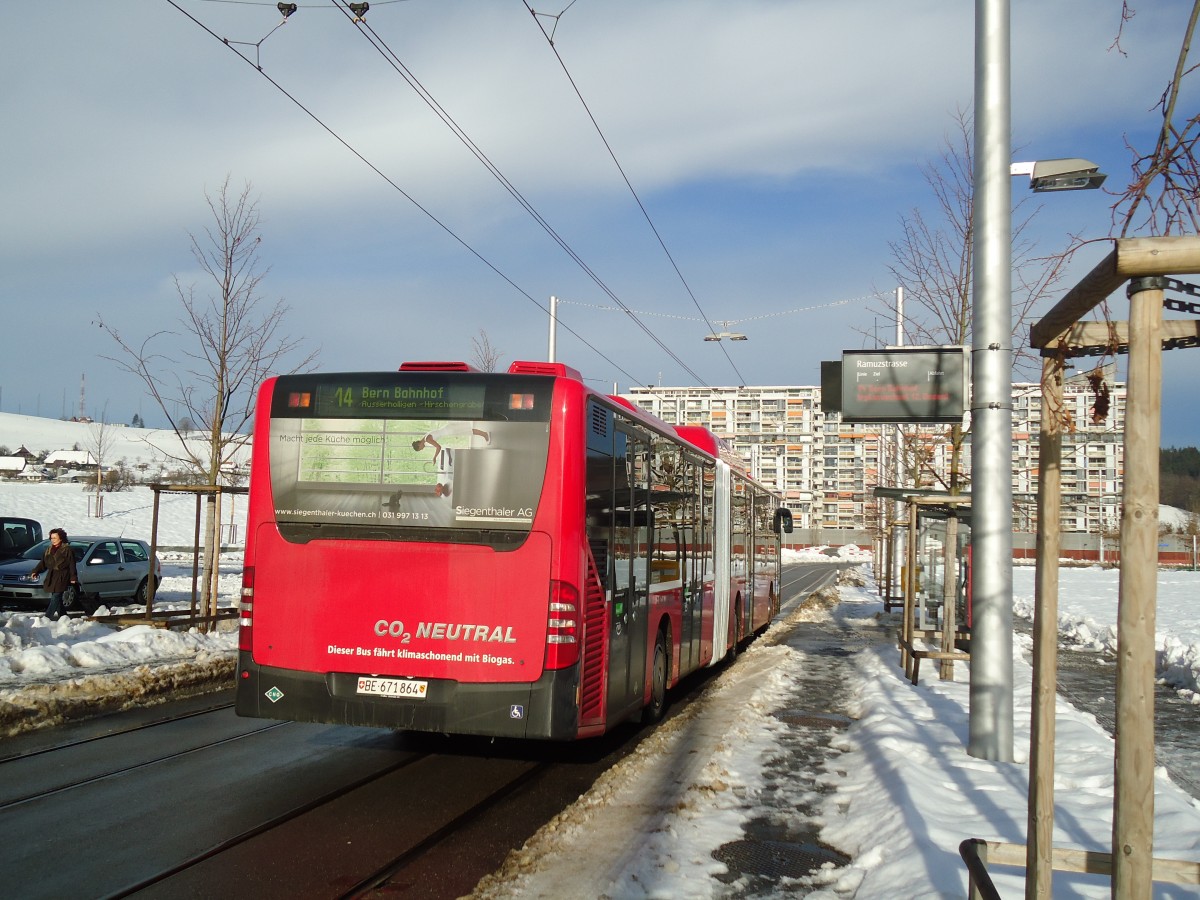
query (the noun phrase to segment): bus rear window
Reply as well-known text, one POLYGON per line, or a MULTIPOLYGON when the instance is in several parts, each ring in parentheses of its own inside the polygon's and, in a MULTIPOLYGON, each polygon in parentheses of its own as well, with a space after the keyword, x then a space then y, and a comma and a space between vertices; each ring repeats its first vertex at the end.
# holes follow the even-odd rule
POLYGON ((270 422, 269 449, 276 520, 282 525, 295 524, 413 528, 475 529, 529 531, 541 491, 547 456, 549 417, 532 410, 549 406, 543 390, 500 391, 486 382, 456 388, 454 394, 400 380, 398 385, 355 386, 354 405, 338 406, 335 398, 348 396, 345 385, 299 385, 280 379, 270 422), (521 412, 513 416, 513 395, 522 397, 521 412), (472 418, 455 417, 455 413, 472 412, 472 418), (405 391, 405 402, 392 402, 405 391))

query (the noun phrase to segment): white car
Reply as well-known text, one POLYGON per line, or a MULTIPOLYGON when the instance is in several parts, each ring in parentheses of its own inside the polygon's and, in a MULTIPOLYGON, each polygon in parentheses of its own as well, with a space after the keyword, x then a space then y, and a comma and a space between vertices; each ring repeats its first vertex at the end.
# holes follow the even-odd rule
MULTIPOLYGON (((77 601, 86 610, 92 609, 104 600, 129 598, 144 604, 149 589, 150 549, 144 541, 120 537, 70 537, 69 542, 76 559, 80 590, 84 596, 77 601)), ((34 545, 16 558, 0 563, 0 600, 34 607, 39 605, 44 609, 50 598, 43 585, 44 575, 34 579, 29 577, 49 545, 48 539, 34 545)), ((161 562, 155 559, 156 584, 161 577, 161 562)))

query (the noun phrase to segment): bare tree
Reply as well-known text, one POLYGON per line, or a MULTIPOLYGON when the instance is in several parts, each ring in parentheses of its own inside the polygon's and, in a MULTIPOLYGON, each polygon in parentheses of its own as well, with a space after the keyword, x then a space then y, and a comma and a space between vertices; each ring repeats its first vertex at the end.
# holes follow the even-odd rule
MULTIPOLYGON (((904 316, 901 325, 906 343, 925 345, 968 345, 971 340, 974 207, 973 184, 973 126, 971 114, 960 109, 953 115, 954 129, 945 139, 942 156, 922 169, 933 198, 932 211, 927 214, 917 207, 900 218, 901 238, 888 244, 894 261, 888 268, 905 293, 904 316)), ((1062 277, 1067 258, 1060 256, 1036 259, 1026 232, 1039 209, 1023 210, 1024 201, 1018 205, 1013 220, 1013 335, 1021 334, 1036 304, 1047 296, 1062 277)), ((928 435, 910 435, 918 443, 905 448, 907 468, 914 484, 933 478, 953 493, 961 491, 961 454, 967 430, 955 423, 941 439, 951 442, 951 458, 948 476, 929 467, 928 435)), ((1023 341, 1014 339, 1014 366, 1021 369, 1032 363, 1030 351, 1020 349, 1023 341)), ((895 327, 900 317, 894 299, 876 312, 895 327)))
MULTIPOLYGON (((1157 236, 1200 232, 1200 170, 1197 165, 1196 149, 1200 133, 1200 113, 1195 113, 1181 123, 1176 122, 1177 106, 1186 78, 1194 74, 1200 66, 1188 64, 1188 56, 1200 13, 1200 0, 1194 0, 1172 76, 1155 106, 1161 111, 1162 121, 1153 151, 1138 151, 1127 139, 1126 144, 1132 155, 1132 178, 1113 206, 1113 229, 1120 238, 1136 232, 1157 236)), ((1121 32, 1135 14, 1127 0, 1122 5, 1121 32)), ((1119 32, 1113 46, 1122 52, 1119 32)))
POLYGON ((94 508, 90 511, 98 518, 103 517, 102 491, 103 487, 103 468, 115 441, 115 437, 112 427, 106 421, 106 409, 101 415, 100 422, 89 424, 89 430, 90 438, 87 449, 95 458, 96 464, 95 500, 94 508))
POLYGON ((473 350, 471 360, 475 367, 485 372, 495 372, 501 358, 501 351, 493 346, 485 330, 480 329, 479 336, 471 338, 473 350))
MULTIPOLYGON (((268 269, 260 268, 261 216, 248 182, 239 194, 232 193, 228 176, 215 194, 204 193, 214 223, 206 228, 202 239, 189 232, 192 254, 210 283, 206 292, 174 278, 175 289, 183 311, 181 332, 160 331, 139 342, 129 341, 100 318, 100 327, 106 329, 121 351, 116 357, 105 357, 141 380, 178 437, 178 444, 156 448, 197 475, 207 485, 223 484, 223 470, 249 439, 245 431, 253 416, 257 386, 269 375, 309 369, 319 351, 303 352, 300 341, 282 333, 288 308, 282 300, 266 303, 259 292, 268 269), (200 440, 187 433, 194 427, 203 434, 200 440), (290 362, 300 353, 305 353, 297 364, 290 362)), ((205 529, 205 585, 212 585, 217 541, 216 497, 209 493, 205 529)))
MULTIPOLYGON (((1154 107, 1160 110, 1162 119, 1153 151, 1138 150, 1126 137, 1125 144, 1132 157, 1130 181, 1122 190, 1108 192, 1117 198, 1111 208, 1110 237, 1124 238, 1136 234, 1159 236, 1200 232, 1200 169, 1196 154, 1200 131, 1200 113, 1195 113, 1180 125, 1176 121, 1178 102, 1187 78, 1194 75, 1200 65, 1188 65, 1191 44, 1200 16, 1200 0, 1193 0, 1172 74, 1154 107)), ((1136 12, 1128 0, 1123 0, 1118 32, 1110 48, 1127 55, 1121 43, 1125 28, 1134 20, 1136 12)), ((1108 402, 1108 387, 1102 378, 1090 379, 1098 406, 1108 402)), ((1061 258, 1066 262, 1078 250, 1093 241, 1076 235, 1061 258)), ((1058 413, 1067 429, 1075 428, 1069 412, 1065 408, 1058 413)), ((1105 357, 1119 352, 1115 345, 1097 361, 1095 373, 1101 373, 1105 357)), ((1105 321, 1111 322, 1111 312, 1105 300, 1098 308, 1105 321)))

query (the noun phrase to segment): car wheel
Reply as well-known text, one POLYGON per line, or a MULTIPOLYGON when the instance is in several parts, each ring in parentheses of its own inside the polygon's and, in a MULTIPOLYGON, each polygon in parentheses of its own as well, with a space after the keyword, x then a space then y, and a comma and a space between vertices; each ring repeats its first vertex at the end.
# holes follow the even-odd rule
POLYGON ((668 673, 668 658, 665 634, 660 631, 655 646, 653 663, 651 675, 651 697, 649 705, 642 710, 642 721, 648 724, 658 723, 664 717, 666 706, 666 696, 668 673))
POLYGON ((149 586, 149 578, 144 578, 139 584, 136 590, 133 598, 138 604, 145 604, 148 598, 149 586))

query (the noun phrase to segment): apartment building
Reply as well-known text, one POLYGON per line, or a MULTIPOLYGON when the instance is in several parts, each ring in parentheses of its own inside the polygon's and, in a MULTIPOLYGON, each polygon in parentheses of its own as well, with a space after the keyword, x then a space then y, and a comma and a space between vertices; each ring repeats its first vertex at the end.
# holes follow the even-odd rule
MULTIPOLYGON (((870 528, 880 509, 872 494, 875 486, 917 485, 946 488, 953 454, 949 425, 865 425, 842 423, 840 414, 823 412, 820 386, 682 387, 635 387, 623 396, 638 406, 671 423, 706 426, 732 444, 756 478, 781 493, 799 528, 870 528)), ((1064 385, 1063 492, 1063 530, 1095 533, 1116 530, 1124 465, 1123 429, 1126 391, 1123 383, 1109 384, 1108 410, 1096 406, 1096 391, 1083 380, 1064 385)), ((1013 461, 1014 529, 1031 531, 1035 523, 1041 394, 1038 383, 1013 384, 1013 461)), ((966 480, 970 472, 970 433, 963 444, 960 467, 966 480)))

